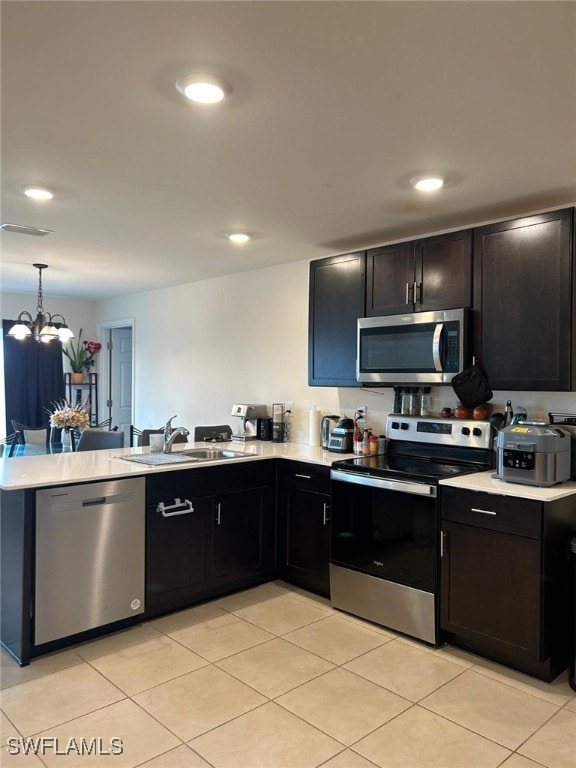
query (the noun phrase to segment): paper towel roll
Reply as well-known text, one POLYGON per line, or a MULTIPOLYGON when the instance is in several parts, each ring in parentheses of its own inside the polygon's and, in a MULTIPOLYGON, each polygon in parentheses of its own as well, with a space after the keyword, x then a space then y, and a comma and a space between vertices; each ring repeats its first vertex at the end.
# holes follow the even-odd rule
POLYGON ((311 408, 309 412, 309 446, 317 447, 320 446, 321 430, 321 412, 315 408, 311 408))

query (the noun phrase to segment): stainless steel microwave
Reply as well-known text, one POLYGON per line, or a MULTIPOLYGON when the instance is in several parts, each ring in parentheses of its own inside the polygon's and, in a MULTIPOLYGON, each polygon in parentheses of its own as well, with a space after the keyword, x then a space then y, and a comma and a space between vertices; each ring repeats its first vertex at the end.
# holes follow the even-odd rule
POLYGON ((468 324, 468 309, 449 310, 357 319, 357 380, 363 384, 369 386, 410 383, 419 384, 447 384, 458 373, 469 365, 468 324))

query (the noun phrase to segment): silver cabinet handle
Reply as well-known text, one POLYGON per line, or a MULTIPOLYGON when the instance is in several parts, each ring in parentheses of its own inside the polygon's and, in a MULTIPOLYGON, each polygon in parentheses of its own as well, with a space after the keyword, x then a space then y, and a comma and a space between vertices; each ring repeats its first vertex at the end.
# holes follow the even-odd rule
POLYGON ((171 517, 181 515, 189 514, 194 512, 193 503, 189 500, 182 501, 178 498, 173 499, 175 504, 167 505, 163 502, 160 502, 157 507, 157 512, 161 513, 163 517, 171 517))
POLYGON ((409 283, 406 283, 406 291, 405 302, 407 305, 412 303, 410 300, 410 287, 409 283))
POLYGON ((330 509, 330 505, 324 501, 323 506, 323 525, 326 525, 330 520, 330 518, 328 514, 328 510, 330 509))
POLYGON ((471 511, 474 512, 489 515, 496 516, 498 512, 477 508, 471 508, 471 511))
POLYGON ((219 502, 218 501, 217 505, 216 524, 219 525, 221 524, 221 503, 219 502))
POLYGON ((296 472, 295 477, 311 480, 309 479, 313 479, 311 475, 301 474, 297 474, 296 472))
POLYGON ((440 558, 444 558, 445 548, 445 541, 446 533, 443 531, 441 531, 440 538, 440 558))
POLYGON ((414 303, 422 303, 422 283, 417 283, 419 282, 414 281, 413 286, 413 299, 414 303))

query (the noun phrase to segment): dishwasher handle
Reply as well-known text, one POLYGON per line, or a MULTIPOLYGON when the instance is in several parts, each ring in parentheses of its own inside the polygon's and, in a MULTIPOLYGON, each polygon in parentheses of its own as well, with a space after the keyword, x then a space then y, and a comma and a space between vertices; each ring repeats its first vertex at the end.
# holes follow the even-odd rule
POLYGON ((161 513, 164 518, 193 513, 194 509, 192 502, 187 499, 181 502, 180 498, 175 498, 173 504, 167 504, 164 502, 160 502, 157 506, 156 511, 161 513))
MULTIPOLYGON (((82 507, 99 506, 131 502, 134 500, 134 493, 114 493, 97 497, 87 498, 80 499, 82 507)), ((63 508, 63 505, 54 505, 59 508, 63 508)))

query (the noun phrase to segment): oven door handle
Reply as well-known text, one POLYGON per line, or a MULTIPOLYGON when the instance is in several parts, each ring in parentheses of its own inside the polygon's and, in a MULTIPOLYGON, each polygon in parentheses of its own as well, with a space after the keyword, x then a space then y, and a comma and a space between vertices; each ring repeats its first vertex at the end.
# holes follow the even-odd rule
POLYGON ((431 497, 437 497, 437 487, 429 484, 394 480, 390 479, 378 478, 368 475, 352 473, 341 470, 337 470, 331 469, 331 480, 356 484, 375 488, 431 497))

